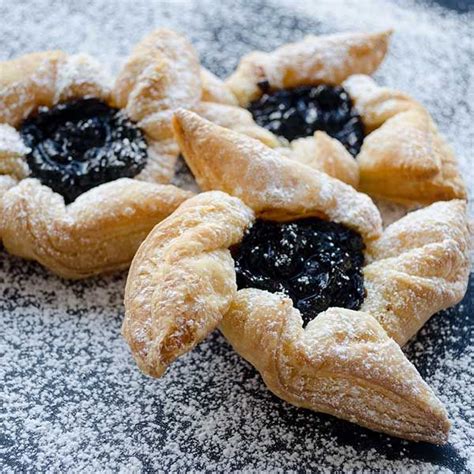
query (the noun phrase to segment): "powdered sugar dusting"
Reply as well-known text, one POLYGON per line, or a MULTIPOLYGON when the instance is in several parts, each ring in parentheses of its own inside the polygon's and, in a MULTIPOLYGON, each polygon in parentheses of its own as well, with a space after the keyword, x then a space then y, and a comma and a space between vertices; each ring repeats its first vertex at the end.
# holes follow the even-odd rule
MULTIPOLYGON (((458 308, 433 319, 405 351, 446 406, 454 425, 450 436, 451 444, 444 448, 422 446, 374 434, 334 419, 291 407, 270 395, 254 370, 237 356, 217 333, 176 363, 164 379, 150 380, 139 373, 119 333, 123 311, 124 274, 77 283, 59 280, 34 264, 0 253, 0 365, 1 395, 5 412, 1 423, 0 462, 5 471, 118 471, 129 472, 209 470, 214 471, 253 470, 257 471, 314 470, 409 472, 460 472, 474 470, 473 443, 472 325, 469 320, 474 311, 472 295, 458 308)), ((474 171, 470 163, 474 131, 471 126, 472 102, 468 98, 472 15, 458 16, 441 9, 429 9, 406 0, 368 0, 292 2, 290 11, 263 2, 168 1, 124 0, 120 2, 86 0, 80 3, 34 0, 27 3, 0 0, 0 39, 2 59, 35 50, 61 48, 71 53, 88 52, 115 72, 132 47, 145 33, 160 25, 175 28, 189 36, 201 54, 204 64, 219 75, 229 74, 242 55, 254 49, 268 50, 311 34, 394 27, 396 31, 385 63, 377 74, 377 82, 406 91, 426 105, 449 142, 453 144, 472 195, 474 171)))

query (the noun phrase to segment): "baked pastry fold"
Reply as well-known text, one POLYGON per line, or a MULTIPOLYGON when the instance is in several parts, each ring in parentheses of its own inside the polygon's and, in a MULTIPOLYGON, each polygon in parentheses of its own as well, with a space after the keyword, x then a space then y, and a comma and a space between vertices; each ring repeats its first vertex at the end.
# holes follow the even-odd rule
POLYGON ((325 83, 333 85, 339 84, 352 74, 372 74, 378 67, 384 58, 387 51, 391 30, 378 33, 348 33, 319 36, 310 35, 298 42, 284 45, 269 53, 258 51, 252 52, 242 58, 237 69, 227 80, 228 85, 238 100, 240 105, 244 107, 263 94, 259 84, 267 82, 271 89, 291 88, 295 86, 325 83))
POLYGON ((409 439, 443 444, 446 440, 450 424, 445 410, 400 349, 374 317, 365 312, 331 308, 319 315, 303 329, 301 316, 288 297, 255 289, 236 290, 234 264, 229 249, 241 240, 244 232, 255 219, 251 209, 238 199, 216 190, 192 197, 153 230, 137 252, 130 270, 125 296, 126 312, 122 331, 141 370, 151 376, 161 376, 172 361, 192 348, 220 323, 220 329, 236 350, 259 370, 269 388, 278 396, 295 405, 331 414, 375 430, 409 439))
POLYGON ((375 206, 368 196, 362 194, 340 181, 293 160, 288 159, 260 142, 242 134, 218 126, 189 111, 177 110, 174 121, 175 135, 183 154, 201 189, 206 190, 217 189, 238 197, 255 211, 258 216, 274 220, 287 221, 296 217, 313 216, 323 216, 330 220, 344 224, 357 231, 368 241, 378 237, 381 232, 381 218, 375 206))
POLYGON ((312 321, 303 329, 301 316, 287 297, 255 289, 239 290, 219 328, 235 350, 258 370, 269 389, 279 397, 294 405, 333 415, 374 430, 416 441, 426 441, 438 444, 445 443, 450 425, 444 408, 394 341, 390 339, 379 324, 367 313, 339 308, 330 308, 312 321))
MULTIPOLYGON (((466 199, 467 193, 453 152, 439 132, 428 112, 416 101, 404 93, 378 85, 369 77, 380 65, 387 51, 391 31, 370 34, 352 33, 323 36, 310 36, 299 42, 284 45, 268 53, 256 51, 243 57, 234 73, 227 79, 227 83, 238 99, 241 107, 247 107, 266 92, 323 84, 343 87, 348 93, 363 122, 366 136, 354 163, 350 154, 324 131, 318 131, 313 135, 288 142, 281 140, 284 147, 279 149, 284 156, 297 160, 339 179, 376 198, 398 203, 412 207, 429 204, 440 200, 466 199)), ((282 121, 288 120, 283 116, 282 121)))
MULTIPOLYGON (((147 143, 147 162, 143 171, 133 179, 119 179, 93 189, 83 194, 74 202, 66 206, 63 197, 29 177, 30 172, 25 157, 29 150, 16 129, 23 121, 42 106, 51 107, 59 103, 80 99, 96 98, 111 106, 123 108, 128 117, 142 121, 156 112, 166 103, 170 121, 172 104, 191 106, 199 101, 201 93, 199 76, 200 68, 194 52, 183 37, 169 30, 158 30, 144 40, 144 44, 136 48, 141 52, 151 45, 155 48, 131 62, 137 74, 133 79, 130 75, 130 62, 126 64, 115 85, 94 59, 84 54, 70 55, 60 51, 49 51, 29 54, 0 64, 0 234, 5 248, 13 254, 38 261, 60 276, 71 278, 82 278, 127 267, 140 243, 157 222, 175 210, 179 204, 192 195, 176 187, 159 184, 170 180, 174 173, 174 162, 178 149, 169 125, 167 139, 144 132, 147 143), (170 88, 171 79, 177 77, 180 70, 179 66, 194 69, 198 80, 188 78, 187 93, 180 101, 172 100, 179 91, 170 88), (167 84, 159 90, 154 89, 156 75, 162 74, 160 85, 167 84)), ((183 87, 186 79, 180 78, 180 82, 174 86, 183 87)))
POLYGON ((433 314, 460 302, 467 291, 470 268, 469 248, 471 235, 467 220, 466 201, 453 200, 433 204, 423 209, 412 212, 386 228, 382 236, 369 247, 369 263, 364 270, 364 280, 367 294, 361 309, 368 312, 377 319, 387 332, 398 344, 403 345, 418 331, 433 314))
POLYGON ((75 279, 88 277, 102 273, 120 270, 128 267, 139 245, 156 223, 170 214, 193 194, 170 185, 160 185, 124 178, 98 186, 78 197, 73 203, 66 206, 62 197, 35 179, 27 178, 9 189, 0 202, 0 233, 5 248, 12 254, 37 261, 55 273, 65 278, 75 279))
POLYGON ((139 249, 130 268, 125 295, 126 312, 122 332, 129 344, 140 369, 149 375, 157 377, 162 375, 170 363, 179 356, 191 349, 217 327, 237 291, 233 259, 228 249, 242 239, 245 230, 253 220, 253 212, 239 200, 218 192, 199 194, 184 204, 158 227, 153 230, 139 249))
POLYGON ((360 174, 359 189, 375 197, 410 205, 425 205, 436 201, 467 198, 465 185, 458 169, 457 161, 452 150, 441 135, 429 114, 420 104, 401 92, 376 85, 372 79, 366 76, 352 76, 342 84, 351 95, 369 133, 365 138, 360 152, 357 156, 360 174))
POLYGON ((190 111, 178 110, 174 120, 175 135, 186 161, 204 192, 190 199, 151 232, 135 256, 127 282, 123 333, 141 370, 151 376, 161 376, 172 361, 193 347, 218 325, 233 347, 259 370, 269 388, 280 397, 295 405, 325 412, 382 432, 413 440, 446 443, 450 422, 442 405, 403 354, 398 345, 410 338, 433 313, 457 302, 465 291, 468 235, 464 201, 440 203, 411 214, 382 233, 380 214, 370 199, 347 185, 300 163, 285 158, 259 141, 209 122, 190 111), (342 224, 360 233, 366 245, 366 265, 364 269, 367 295, 360 312, 333 307, 318 315, 304 329, 301 315, 287 296, 256 289, 237 290, 232 249, 242 241, 245 232, 258 218, 285 221, 315 216, 342 224), (378 289, 397 284, 397 294, 391 295, 378 289), (450 232, 451 222, 446 214, 457 222, 450 232))

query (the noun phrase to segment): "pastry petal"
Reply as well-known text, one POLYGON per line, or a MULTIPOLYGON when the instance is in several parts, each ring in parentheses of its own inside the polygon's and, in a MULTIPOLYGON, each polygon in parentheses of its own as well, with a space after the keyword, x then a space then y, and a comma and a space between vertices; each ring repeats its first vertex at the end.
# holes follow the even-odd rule
POLYGON ((358 231, 367 242, 376 238, 381 234, 381 221, 380 214, 371 200, 365 195, 359 193, 350 186, 323 173, 285 157, 258 141, 234 131, 217 126, 189 111, 180 110, 175 113, 174 121, 175 135, 183 154, 199 185, 204 190, 217 189, 238 197, 255 211, 257 215, 268 219, 283 220, 312 216, 321 216, 346 225, 358 231))
POLYGON ((411 213, 389 226, 380 239, 372 244, 370 250, 372 257, 375 261, 364 268, 364 284, 367 294, 361 309, 368 312, 377 319, 387 332, 398 344, 403 345, 418 331, 433 314, 456 304, 461 301, 466 292, 469 273, 469 245, 470 235, 466 214, 466 202, 454 200, 436 203, 426 208, 411 213))
POLYGON ((301 138, 292 141, 289 148, 277 150, 289 158, 323 172, 348 184, 356 188, 359 181, 359 168, 357 162, 352 156, 338 140, 330 137, 328 134, 322 131, 316 131, 312 137, 301 138))
POLYGON ((240 107, 209 102, 202 102, 193 110, 202 117, 218 125, 244 134, 260 141, 271 148, 281 146, 280 142, 276 136, 264 128, 257 125, 254 120, 250 112, 240 107))
POLYGON ((109 80, 94 60, 88 56, 83 54, 70 56, 60 51, 47 51, 28 54, 13 60, 0 62, 0 123, 6 123, 14 127, 18 126, 31 112, 42 106, 50 107, 60 100, 91 96, 109 100, 110 86, 109 80))
POLYGON ((204 102, 210 102, 231 105, 237 105, 237 100, 230 89, 227 84, 207 69, 201 66, 200 74, 202 86, 202 93, 201 100, 204 102))
POLYGON ((272 89, 278 89, 323 83, 330 84, 339 84, 352 74, 371 74, 378 68, 386 53, 391 31, 377 33, 350 33, 321 36, 308 36, 301 41, 282 46, 269 53, 257 51, 249 54, 242 58, 236 71, 228 78, 227 83, 242 106, 246 106, 262 94, 259 83, 268 82, 272 89))
POLYGON ((141 370, 150 376, 160 377, 172 361, 192 348, 203 339, 218 325, 236 293, 234 262, 228 248, 242 240, 244 230, 253 222, 253 212, 239 200, 220 192, 201 193, 182 205, 168 218, 155 227, 137 252, 130 269, 125 294, 125 304, 126 312, 122 331, 141 370))
POLYGON ((429 114, 417 103, 404 94, 390 89, 378 87, 371 79, 365 76, 356 76, 348 79, 344 84, 353 98, 365 124, 369 130, 375 129, 364 140, 361 150, 357 157, 360 171, 360 190, 376 197, 406 204, 429 204, 436 201, 460 198, 465 199, 467 195, 464 183, 458 169, 456 159, 451 149, 440 134, 429 114))
POLYGON ((36 260, 60 276, 76 279, 125 268, 129 265, 138 247, 155 224, 169 215, 192 194, 175 187, 152 184, 124 178, 101 185, 81 195, 72 204, 65 206, 63 198, 35 179, 25 179, 4 194, 0 204, 0 215, 2 219, 0 233, 5 247, 10 253, 29 259, 36 260))
POLYGON ((403 92, 385 87, 378 86, 376 82, 369 76, 361 74, 350 76, 350 77, 343 82, 343 86, 349 94, 363 121, 366 131, 370 132, 379 127, 390 118, 400 113, 411 110, 423 109, 420 104, 403 92))
POLYGON ((303 330, 301 317, 298 310, 293 308, 291 300, 285 296, 254 289, 239 290, 230 308, 219 327, 235 350, 259 371, 269 389, 279 397, 294 405, 330 414, 380 432, 412 440, 442 444, 446 442, 450 424, 445 409, 394 341, 390 339, 376 320, 366 313, 331 307, 312 321, 303 330))
POLYGON ((185 37, 171 30, 163 29, 158 29, 145 37, 135 48, 119 74, 115 83, 114 96, 118 107, 125 108, 131 119, 138 122, 154 114, 156 121, 163 117, 163 125, 162 138, 170 138, 172 135, 170 123, 170 110, 179 107, 192 107, 199 102, 201 95, 200 67, 197 54, 192 46, 185 37))

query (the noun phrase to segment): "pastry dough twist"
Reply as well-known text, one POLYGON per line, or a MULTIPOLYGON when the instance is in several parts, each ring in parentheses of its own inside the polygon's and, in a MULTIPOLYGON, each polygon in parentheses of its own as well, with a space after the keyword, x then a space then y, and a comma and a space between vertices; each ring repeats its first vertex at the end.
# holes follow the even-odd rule
POLYGON ((466 199, 467 195, 464 183, 457 167, 457 161, 451 149, 440 134, 428 112, 419 104, 408 96, 398 91, 377 86, 373 80, 367 76, 357 75, 346 80, 343 85, 351 95, 369 133, 364 140, 361 150, 357 157, 360 173, 360 190, 380 198, 407 204, 427 204, 437 201, 453 199, 466 199))
POLYGON ((465 201, 452 201, 435 203, 428 207, 411 213, 388 227, 380 238, 371 245, 369 249, 372 262, 364 268, 364 283, 367 294, 361 309, 368 312, 377 319, 387 332, 398 344, 403 345, 415 334, 434 313, 460 302, 466 292, 469 275, 469 254, 470 232, 466 217, 466 205, 465 201))
POLYGON ((128 267, 139 245, 156 223, 170 214, 185 200, 193 194, 173 186, 152 184, 124 178, 94 188, 78 197, 74 203, 66 206, 62 197, 34 179, 25 179, 7 191, 0 202, 0 236, 6 249, 11 253, 29 259, 34 259, 62 277, 76 279, 121 269, 128 267))
POLYGON ((277 395, 293 404, 334 415, 378 431, 415 440, 445 443, 450 424, 445 410, 395 343, 373 317, 366 312, 332 308, 319 315, 303 330, 301 316, 286 296, 253 289, 236 291, 234 264, 228 249, 240 241, 244 231, 253 221, 252 211, 237 199, 220 192, 208 192, 189 199, 170 217, 156 226, 139 249, 131 267, 125 297, 126 314, 123 326, 123 332, 141 369, 149 375, 160 376, 174 359, 192 348, 220 323, 220 328, 236 350, 259 370, 269 388, 277 395))
POLYGON ((377 238, 381 232, 381 218, 374 204, 367 196, 357 192, 351 187, 325 174, 285 157, 256 140, 249 137, 221 127, 208 121, 189 111, 179 109, 175 114, 174 124, 176 138, 185 157, 198 183, 203 190, 218 189, 238 197, 255 211, 259 217, 276 220, 290 220, 296 217, 313 216, 323 216, 330 220, 344 224, 356 230, 368 241, 377 238))
POLYGON ((391 31, 372 34, 342 34, 316 37, 310 36, 299 42, 285 45, 269 53, 253 52, 243 58, 237 69, 227 80, 229 87, 233 90, 241 105, 245 106, 262 95, 262 88, 258 85, 263 83, 272 90, 320 84, 342 85, 349 93, 362 117, 367 134, 355 163, 351 157, 338 143, 323 132, 317 132, 314 136, 292 141, 289 148, 280 150, 283 155, 327 173, 375 197, 410 205, 427 204, 441 200, 466 199, 466 189, 458 170, 455 156, 440 134, 429 114, 420 104, 401 92, 378 86, 367 74, 372 74, 380 64, 386 53, 391 31))
POLYGON ((351 33, 322 36, 308 36, 298 42, 284 45, 269 53, 257 51, 250 53, 242 58, 236 71, 228 78, 227 83, 237 98, 241 106, 245 107, 263 93, 258 84, 267 81, 272 89, 276 89, 296 87, 305 84, 339 84, 352 74, 371 74, 378 68, 386 53, 391 30, 378 33, 369 34, 363 33, 351 33))
POLYGON ((149 181, 165 183, 170 181, 174 174, 175 164, 180 152, 179 147, 173 138, 171 121, 174 110, 180 107, 194 110, 205 117, 224 126, 236 129, 261 140, 270 146, 278 146, 279 142, 273 134, 256 125, 249 113, 235 106, 236 100, 230 89, 217 77, 199 65, 198 55, 186 38, 173 31, 165 29, 158 29, 147 36, 137 45, 116 80, 114 91, 115 102, 120 108, 125 108, 128 114, 154 141, 151 153, 152 162, 137 178, 149 181))
POLYGON ((199 194, 179 207, 177 211, 153 230, 138 251, 129 272, 126 290, 125 303, 126 312, 122 331, 131 348, 138 365, 147 374, 159 377, 175 358, 191 349, 216 327, 229 307, 236 293, 234 263, 228 248, 240 241, 244 231, 253 220, 253 212, 239 200, 219 192, 199 194))
POLYGON ((408 439, 443 444, 446 440, 450 425, 444 408, 394 341, 389 338, 382 328, 369 314, 338 308, 330 308, 313 320, 303 329, 301 316, 287 297, 255 289, 245 289, 238 292, 229 311, 223 318, 220 328, 235 350, 252 364, 261 374, 268 388, 279 397, 294 405, 330 414, 372 429, 408 439))
MULTIPOLYGON (((148 158, 146 167, 137 178, 153 182, 149 183, 126 179, 114 181, 85 193, 72 204, 65 207, 63 198, 33 179, 25 179, 30 173, 24 156, 28 151, 15 127, 40 106, 52 106, 60 102, 78 98, 97 97, 111 105, 118 105, 113 100, 109 79, 93 59, 85 55, 70 55, 54 51, 29 54, 12 61, 0 62, 0 175, 0 232, 5 248, 14 254, 36 260, 65 278, 82 278, 127 267, 140 243, 157 222, 167 216, 192 194, 171 186, 162 186, 154 183, 169 180, 174 172, 174 162, 168 158, 177 156, 178 148, 172 137, 159 141, 147 134, 148 158), (12 186, 16 179, 24 179, 16 186, 12 186)), ((143 64, 149 77, 140 76, 141 85, 133 84, 125 95, 123 81, 118 81, 115 93, 123 92, 127 112, 137 119, 143 113, 158 109, 166 98, 158 93, 154 95, 142 84, 153 80, 156 62, 162 64, 164 60, 180 53, 170 46, 186 46, 186 40, 175 33, 167 31, 157 31, 144 41, 149 43, 155 41, 153 53, 145 58, 150 64, 143 64), (161 51, 161 56, 155 53, 161 48, 167 51, 161 51)), ((173 77, 171 71, 175 66, 168 61, 163 83, 173 77)), ((186 55, 184 50, 181 55, 189 62, 193 52, 186 55)), ((197 97, 199 101, 201 91, 198 77, 197 97)), ((190 98, 177 103, 189 105, 190 98)), ((200 70, 196 59, 196 76, 200 70)), ((172 93, 166 87, 161 93, 172 93)))
POLYGON ((186 160, 201 187, 206 190, 219 189, 239 197, 261 217, 286 220, 314 215, 319 215, 352 228, 362 235, 367 246, 368 258, 372 263, 364 268, 367 296, 362 308, 376 317, 391 337, 401 345, 411 338, 434 313, 458 303, 466 292, 469 269, 469 231, 466 215, 466 203, 462 201, 441 202, 410 214, 388 227, 382 235, 379 214, 370 199, 338 181, 298 163, 276 156, 276 152, 249 138, 218 127, 187 111, 178 111, 175 116, 175 131, 186 160))
POLYGON ((223 193, 207 192, 190 199, 165 221, 159 224, 145 241, 134 260, 127 285, 125 300, 126 310, 123 332, 141 369, 149 375, 161 376, 169 363, 199 342, 220 322, 220 329, 237 351, 260 371, 267 385, 276 395, 296 405, 328 413, 379 431, 409 439, 441 443, 446 442, 450 424, 445 410, 415 369, 406 359, 396 342, 403 343, 435 312, 459 301, 466 289, 468 261, 468 234, 464 201, 440 203, 408 215, 381 234, 380 216, 369 199, 340 182, 293 161, 285 159, 258 141, 213 124, 190 112, 179 110, 174 119, 175 132, 187 162, 203 189, 220 189, 239 197, 243 202, 223 193), (288 297, 255 289, 236 290, 233 262, 228 249, 241 241, 244 231, 254 220, 248 205, 258 217, 284 220, 316 215, 345 224, 361 233, 367 246, 367 258, 372 262, 364 268, 367 296, 360 312, 331 308, 319 315, 303 330, 301 316, 288 297))

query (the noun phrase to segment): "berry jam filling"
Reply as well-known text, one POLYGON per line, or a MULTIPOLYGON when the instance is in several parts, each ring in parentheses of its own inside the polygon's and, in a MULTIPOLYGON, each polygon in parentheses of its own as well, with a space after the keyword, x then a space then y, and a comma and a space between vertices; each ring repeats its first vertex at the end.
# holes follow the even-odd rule
POLYGON ((356 310, 360 308, 365 296, 362 269, 364 258, 363 252, 364 246, 361 236, 343 225, 314 218, 309 218, 287 223, 282 223, 259 220, 247 231, 239 247, 235 249, 234 256, 238 289, 251 287, 274 292, 282 292, 291 298, 295 307, 299 309, 305 324, 312 320, 321 312, 333 306, 356 310))
POLYGON ((81 194, 90 189, 104 183, 123 177, 134 177, 144 168, 147 158, 147 144, 142 132, 119 110, 110 107, 98 99, 82 99, 75 101, 57 105, 50 109, 42 107, 36 115, 24 121, 19 131, 25 143, 32 151, 26 156, 31 175, 64 197, 66 202, 72 202, 81 194))
POLYGON ((352 100, 342 86, 335 87, 327 85, 305 86, 271 92, 267 81, 258 84, 264 93, 261 98, 251 103, 249 109, 257 124, 267 129, 277 135, 282 136, 291 141, 297 138, 311 136, 318 130, 324 131, 329 135, 339 140, 354 157, 359 153, 364 137, 364 127, 360 117, 353 107, 352 100))

